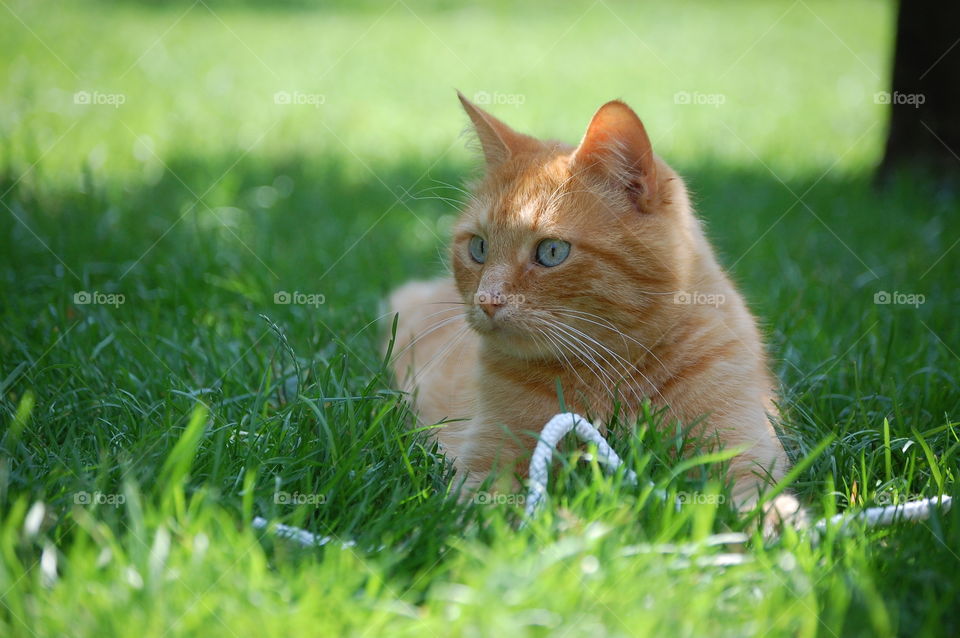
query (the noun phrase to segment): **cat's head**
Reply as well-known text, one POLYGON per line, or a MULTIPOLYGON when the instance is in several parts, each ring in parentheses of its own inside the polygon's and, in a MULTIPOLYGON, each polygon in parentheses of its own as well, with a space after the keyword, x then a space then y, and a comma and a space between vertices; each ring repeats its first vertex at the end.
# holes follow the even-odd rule
POLYGON ((689 239, 694 232, 686 191, 676 173, 654 154, 642 122, 626 104, 616 100, 603 105, 593 117, 580 144, 576 148, 557 142, 543 141, 516 132, 460 95, 461 103, 472 121, 486 162, 485 174, 472 187, 473 197, 454 228, 452 264, 458 288, 466 304, 468 321, 488 344, 518 356, 537 356, 547 352, 576 349, 572 342, 594 339, 606 344, 623 338, 616 331, 636 333, 640 326, 659 324, 677 292, 689 274, 689 239))

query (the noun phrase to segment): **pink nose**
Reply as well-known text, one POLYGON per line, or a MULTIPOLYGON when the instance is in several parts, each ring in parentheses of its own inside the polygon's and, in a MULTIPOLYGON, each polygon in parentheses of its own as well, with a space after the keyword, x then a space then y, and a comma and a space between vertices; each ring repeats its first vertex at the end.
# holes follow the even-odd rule
POLYGON ((495 293, 479 292, 476 298, 477 303, 486 314, 492 318, 496 313, 505 303, 505 296, 501 294, 495 293))

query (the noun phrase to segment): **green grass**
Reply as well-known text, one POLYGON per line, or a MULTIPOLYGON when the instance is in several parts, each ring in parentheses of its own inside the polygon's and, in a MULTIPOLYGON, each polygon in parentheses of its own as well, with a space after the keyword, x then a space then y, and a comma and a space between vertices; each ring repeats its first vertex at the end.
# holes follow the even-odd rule
POLYGON ((0 636, 345 635, 827 635, 954 635, 960 632, 960 510, 922 523, 828 538, 818 545, 790 534, 777 543, 722 544, 715 534, 742 529, 709 465, 678 472, 676 431, 656 432, 656 415, 624 425, 613 441, 631 468, 670 492, 704 496, 679 512, 568 453, 557 467, 547 508, 535 524, 517 530, 518 504, 456 503, 450 473, 383 372, 377 316, 383 294, 409 278, 440 273, 456 188, 478 165, 459 134, 466 124, 453 90, 515 96, 490 110, 524 131, 575 142, 598 104, 622 96, 643 116, 656 146, 687 178, 713 241, 763 323, 783 389, 785 433, 798 460, 832 435, 793 486, 815 515, 957 491, 960 387, 958 192, 911 174, 875 191, 870 175, 882 149, 886 112, 872 100, 889 76, 893 6, 875 2, 580 4, 456 8, 452 2, 338 5, 323 10, 293 2, 272 9, 244 4, 6 2, 0 8, 2 31, 0 132, 0 636), (307 550, 250 529, 256 515, 357 543, 307 550), (274 304, 278 291, 324 295, 319 306, 274 304), (876 305, 879 290, 925 296, 921 305, 876 305), (73 103, 78 91, 124 96, 121 106, 73 103), (124 296, 118 306, 74 303, 82 291, 124 296), (318 106, 274 103, 279 91, 324 97, 318 106), (723 95, 721 106, 675 104, 674 95, 723 95), (280 491, 316 501, 299 506, 276 502, 280 491))

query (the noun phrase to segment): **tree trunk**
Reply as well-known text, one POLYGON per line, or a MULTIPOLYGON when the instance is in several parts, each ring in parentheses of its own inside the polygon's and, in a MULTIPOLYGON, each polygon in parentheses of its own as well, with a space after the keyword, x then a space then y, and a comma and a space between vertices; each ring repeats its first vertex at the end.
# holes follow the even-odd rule
POLYGON ((898 15, 891 91, 876 94, 875 98, 878 102, 891 104, 890 127, 883 160, 879 170, 880 179, 884 179, 903 166, 931 172, 938 177, 960 177, 960 3, 955 0, 901 0, 898 15))

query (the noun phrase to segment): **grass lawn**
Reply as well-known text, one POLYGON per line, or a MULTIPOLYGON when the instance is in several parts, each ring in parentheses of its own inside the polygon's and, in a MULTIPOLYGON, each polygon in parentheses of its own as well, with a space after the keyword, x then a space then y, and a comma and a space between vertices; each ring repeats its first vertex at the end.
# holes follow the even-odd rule
POLYGON ((602 0, 556 6, 414 2, 257 5, 209 0, 156 3, 5 0, 0 4, 0 567, 0 636, 616 636, 931 636, 960 634, 960 507, 923 523, 813 540, 788 533, 779 542, 736 542, 717 534, 743 530, 704 458, 690 473, 673 458, 679 434, 655 429, 656 415, 623 425, 612 442, 630 467, 673 495, 698 497, 679 511, 568 452, 558 465, 543 516, 519 531, 517 501, 456 503, 450 472, 383 371, 378 303, 388 290, 410 278, 440 274, 460 183, 479 166, 460 134, 466 123, 453 89, 490 100, 489 109, 524 132, 576 142, 599 104, 621 96, 643 117, 657 150, 686 176, 716 248, 763 322, 781 385, 786 437, 801 468, 792 487, 815 516, 959 491, 960 193, 905 174, 881 191, 871 187, 871 173, 882 151, 887 110, 874 102, 889 78, 894 6, 876 1, 622 3, 602 0), (327 547, 306 549, 251 528, 255 515, 335 537, 327 547), (298 293, 293 304, 275 303, 278 293, 298 293))

